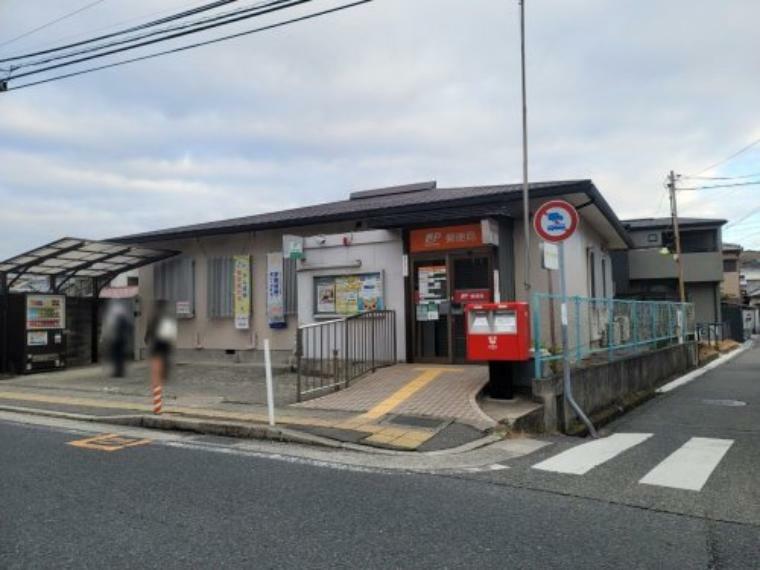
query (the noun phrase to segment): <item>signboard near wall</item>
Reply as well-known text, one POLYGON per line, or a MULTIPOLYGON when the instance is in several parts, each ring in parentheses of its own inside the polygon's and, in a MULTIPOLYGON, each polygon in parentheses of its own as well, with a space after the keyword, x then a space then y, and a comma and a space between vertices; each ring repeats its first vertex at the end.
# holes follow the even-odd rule
POLYGON ((361 274, 320 276, 314 278, 315 314, 320 315, 350 315, 373 310, 383 310, 385 306, 383 290, 383 275, 379 272, 361 274))
POLYGON ((65 297, 60 295, 27 295, 26 300, 26 326, 27 330, 65 329, 65 297))
POLYGON ((250 256, 246 255, 236 255, 233 259, 234 264, 233 269, 233 308, 235 328, 239 330, 246 330, 250 328, 251 301, 251 265, 250 256))
POLYGON ((481 223, 411 230, 410 235, 410 253, 417 253, 479 247, 483 245, 483 229, 481 223))
POLYGON ((281 252, 267 254, 267 315, 270 328, 284 328, 287 326, 285 314, 284 301, 283 278, 283 256, 281 252))

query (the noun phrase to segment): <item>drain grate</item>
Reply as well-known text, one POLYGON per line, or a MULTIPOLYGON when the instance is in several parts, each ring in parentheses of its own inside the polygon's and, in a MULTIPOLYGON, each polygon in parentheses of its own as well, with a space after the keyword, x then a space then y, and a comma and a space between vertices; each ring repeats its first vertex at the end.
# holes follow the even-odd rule
POLYGON ((747 405, 747 403, 742 401, 737 400, 723 399, 703 399, 703 403, 710 405, 713 405, 729 407, 741 407, 747 405))
POLYGON ((449 423, 447 420, 406 415, 396 415, 385 420, 383 423, 431 429, 437 429, 443 427, 449 423))

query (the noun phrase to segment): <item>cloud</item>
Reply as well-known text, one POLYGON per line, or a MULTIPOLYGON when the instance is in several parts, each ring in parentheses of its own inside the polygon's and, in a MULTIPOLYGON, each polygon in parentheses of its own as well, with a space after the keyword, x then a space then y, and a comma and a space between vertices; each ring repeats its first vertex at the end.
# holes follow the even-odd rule
MULTIPOLYGON (((358 9, 229 42, 0 96, 0 236, 0 259, 63 235, 104 237, 345 198, 350 190, 436 178, 442 186, 520 181, 521 170, 518 3, 493 0, 377 0, 358 9)), ((669 169, 691 174, 730 154, 760 134, 756 110, 760 81, 757 65, 759 4, 750 0, 738 0, 718 7, 706 0, 639 1, 567 0, 528 4, 528 74, 531 174, 533 179, 592 178, 622 218, 665 214, 663 182, 669 169)), ((107 3, 1 50, 1 56, 134 18, 179 9, 181 3, 144 1, 107 3)), ((682 214, 737 218, 760 201, 748 190, 682 193, 682 214)), ((29 29, 40 23, 40 13, 63 13, 76 1, 0 4, 4 29, 29 29)), ((760 248, 759 214, 726 235, 760 248)), ((749 153, 714 174, 758 172, 760 155, 749 153)), ((315 7, 337 6, 336 0, 314 0, 315 7)), ((232 31, 253 27, 250 21, 232 31)))

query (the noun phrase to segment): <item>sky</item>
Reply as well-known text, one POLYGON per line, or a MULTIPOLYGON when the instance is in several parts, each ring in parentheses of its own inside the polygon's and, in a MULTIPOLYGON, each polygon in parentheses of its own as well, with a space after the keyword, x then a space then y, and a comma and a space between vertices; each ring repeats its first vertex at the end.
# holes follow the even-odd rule
MULTIPOLYGON (((436 179, 440 187, 521 182, 519 11, 517 0, 377 0, 350 10, 216 45, 0 95, 0 260, 63 236, 105 238, 346 198, 351 191, 436 179)), ((528 81, 530 180, 592 179, 621 219, 668 214, 664 180, 669 169, 688 176, 700 172, 760 137, 760 33, 760 4, 755 0, 710 1, 704 0, 527 0, 528 81)), ((87 37, 203 3, 186 0, 104 0, 91 9, 0 48, 0 58, 87 37)), ((735 223, 724 231, 724 240, 760 249, 760 186, 679 192, 680 215, 724 218, 735 223)), ((0 0, 0 43, 89 3, 85 0, 0 0)), ((717 177, 760 173, 760 145, 701 175, 717 177)), ((339 5, 335 0, 318 0, 287 12, 292 16, 339 5)), ((224 30, 239 31, 283 18, 279 15, 249 21, 224 30)), ((714 181, 683 179, 681 186, 708 185, 714 181)))

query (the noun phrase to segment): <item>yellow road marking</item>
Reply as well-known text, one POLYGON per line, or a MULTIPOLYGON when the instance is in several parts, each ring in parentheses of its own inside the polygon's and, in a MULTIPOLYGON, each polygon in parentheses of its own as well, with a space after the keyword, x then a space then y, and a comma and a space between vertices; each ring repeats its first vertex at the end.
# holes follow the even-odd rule
POLYGON ((434 380, 444 372, 455 372, 462 369, 445 368, 441 367, 429 367, 424 368, 415 368, 422 373, 359 417, 366 419, 377 419, 385 415, 390 412, 434 380))
POLYGON ((75 441, 67 442, 69 445, 81 448, 110 452, 121 450, 130 447, 145 445, 152 441, 149 439, 141 439, 125 437, 120 435, 107 433, 75 441))

